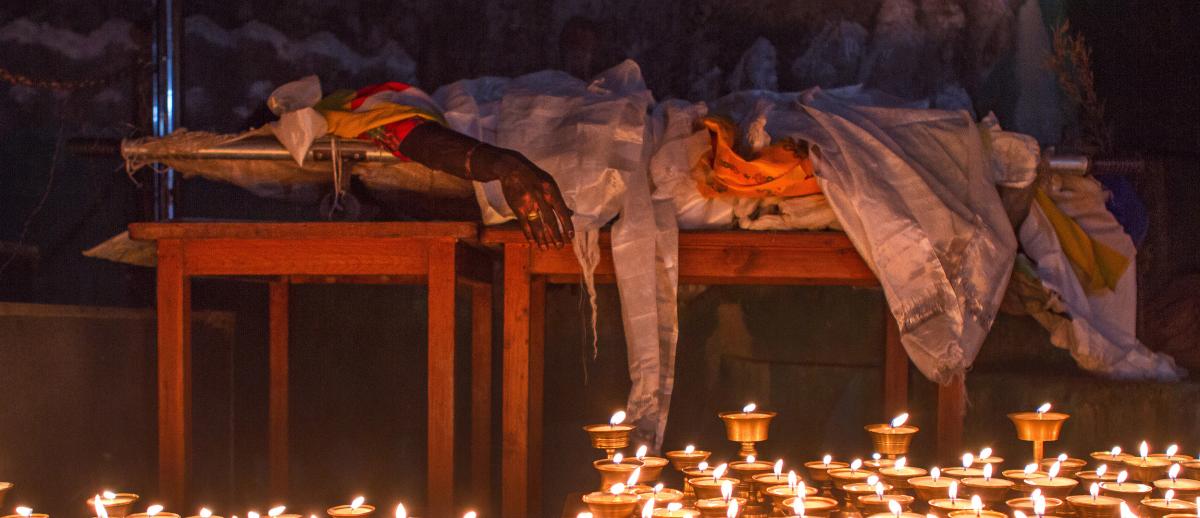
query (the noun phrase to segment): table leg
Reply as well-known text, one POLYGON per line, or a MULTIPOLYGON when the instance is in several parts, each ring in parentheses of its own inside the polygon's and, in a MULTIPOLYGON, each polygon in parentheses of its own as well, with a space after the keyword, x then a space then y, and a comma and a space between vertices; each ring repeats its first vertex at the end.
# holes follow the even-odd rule
POLYGON ((964 375, 958 375, 948 384, 938 386, 938 394, 937 449, 939 458, 946 461, 956 458, 962 452, 963 424, 965 416, 966 392, 964 375))
POLYGON ((502 516, 519 517, 529 516, 529 480, 530 470, 529 447, 530 417, 529 413, 530 395, 530 246, 525 243, 504 244, 504 276, 503 344, 502 367, 503 371, 502 404, 502 516))
POLYGON ((428 458, 428 490, 427 507, 429 516, 452 516, 455 499, 454 493, 455 403, 455 334, 456 242, 452 240, 436 240, 430 246, 428 257, 428 458))
POLYGON ((529 498, 529 516, 542 516, 542 462, 544 354, 545 318, 545 277, 538 276, 533 278, 530 284, 530 314, 529 365, 529 422, 528 426, 529 498))
POLYGON ((486 507, 491 503, 491 402, 492 364, 492 286, 488 284, 477 284, 472 286, 472 350, 471 371, 472 375, 471 456, 471 487, 477 502, 486 507))
POLYGON ((289 438, 288 431, 289 409, 289 305, 290 286, 286 280, 271 282, 269 286, 269 388, 268 445, 269 489, 272 498, 281 499, 288 495, 289 466, 288 461, 289 438))
POLYGON ((164 504, 174 509, 182 509, 187 507, 186 495, 191 428, 190 315, 190 283, 185 270, 183 244, 181 240, 163 240, 158 242, 157 287, 157 334, 158 420, 159 492, 164 504))
POLYGON ((883 393, 884 411, 886 416, 893 416, 907 411, 908 403, 908 386, 909 360, 900 340, 898 325, 885 302, 885 356, 883 393))

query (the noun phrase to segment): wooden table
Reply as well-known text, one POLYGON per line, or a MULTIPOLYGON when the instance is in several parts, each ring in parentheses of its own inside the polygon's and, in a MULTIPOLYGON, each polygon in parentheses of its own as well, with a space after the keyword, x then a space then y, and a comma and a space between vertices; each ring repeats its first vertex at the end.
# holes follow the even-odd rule
POLYGON ((428 468, 428 516, 450 516, 454 513, 455 402, 455 294, 458 281, 471 287, 472 334, 471 480, 480 501, 486 502, 489 494, 492 278, 492 258, 477 245, 478 225, 467 222, 395 223, 144 223, 130 225, 131 238, 157 242, 159 483, 163 503, 174 509, 190 508, 186 493, 191 442, 190 278, 200 276, 265 277, 269 282, 270 352, 268 453, 272 499, 287 496, 288 467, 288 300, 290 283, 379 283, 428 285, 428 458, 440 460, 428 468))
MULTIPOLYGON (((541 458, 543 353, 545 290, 546 283, 578 283, 581 270, 572 248, 543 250, 529 245, 518 229, 506 227, 486 228, 480 237, 483 244, 502 248, 504 261, 502 449, 502 516, 541 516, 540 472, 541 458)), ((828 232, 681 231, 679 235, 679 282, 692 284, 775 285, 830 285, 875 286, 878 282, 844 233, 828 232)), ((900 343, 896 323, 887 311, 883 391, 884 410, 890 414, 905 410, 908 400, 908 358, 900 343)), ((963 412, 962 380, 940 389, 937 432, 938 449, 942 456, 950 457, 960 450, 963 412)), ((609 236, 606 231, 600 238, 601 260, 595 271, 596 282, 615 282, 609 236)))

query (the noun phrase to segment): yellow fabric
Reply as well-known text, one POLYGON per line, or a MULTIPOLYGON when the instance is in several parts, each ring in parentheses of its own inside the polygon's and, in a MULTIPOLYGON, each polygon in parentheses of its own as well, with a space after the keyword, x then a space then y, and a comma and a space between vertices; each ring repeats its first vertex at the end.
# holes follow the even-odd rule
POLYGON ((443 123, 442 119, 437 115, 415 107, 391 103, 382 103, 366 110, 351 111, 349 106, 355 95, 354 91, 337 91, 323 99, 315 107, 326 119, 329 133, 345 138, 355 138, 371 129, 399 121, 417 117, 436 122, 443 123))
POLYGON ((1081 284, 1088 293, 1094 293, 1106 290, 1113 290, 1130 263, 1130 259, 1110 247, 1088 235, 1080 225, 1060 210, 1043 190, 1038 189, 1035 194, 1035 201, 1045 214, 1056 234, 1061 246, 1081 284))
POLYGON ((733 148, 736 137, 736 125, 728 119, 709 115, 702 122, 712 136, 711 169, 699 168, 693 170, 702 195, 710 198, 720 195, 731 195, 743 197, 766 197, 770 196, 789 197, 821 193, 811 159, 799 149, 796 142, 789 140, 774 142, 762 150, 758 157, 748 160, 741 157, 733 148))

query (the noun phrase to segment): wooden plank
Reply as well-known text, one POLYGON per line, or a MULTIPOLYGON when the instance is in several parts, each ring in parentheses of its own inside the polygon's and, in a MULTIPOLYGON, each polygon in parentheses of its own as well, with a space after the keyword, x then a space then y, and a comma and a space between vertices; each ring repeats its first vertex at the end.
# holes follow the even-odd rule
POLYGON ((476 502, 485 510, 491 505, 491 464, 492 346, 492 322, 493 292, 490 283, 471 286, 472 306, 472 349, 471 368, 472 378, 471 443, 471 488, 476 502))
POLYGON ((501 516, 517 517, 534 516, 529 513, 530 433, 529 419, 530 385, 529 374, 530 364, 530 246, 523 241, 504 244, 504 309, 502 366, 503 370, 502 411, 502 483, 501 516))
POLYGON ((900 340, 898 325, 885 301, 884 308, 884 322, 885 328, 883 398, 885 415, 892 416, 908 411, 908 390, 909 360, 900 340))
POLYGON ((433 241, 428 256, 428 427, 428 455, 427 459, 428 487, 427 507, 429 516, 452 516, 455 500, 454 484, 455 450, 455 331, 456 244, 453 239, 433 241))
POLYGON ((542 516, 542 500, 543 407, 545 316, 545 281, 543 277, 537 276, 532 278, 530 285, 529 337, 528 402, 528 444, 529 516, 542 516))
POLYGON ((425 273, 428 263, 429 240, 393 238, 327 238, 323 239, 211 239, 184 241, 188 260, 188 274, 193 275, 376 275, 425 273))
POLYGON ((205 222, 183 223, 174 222, 170 223, 132 223, 129 228, 131 238, 138 240, 184 239, 208 239, 215 238, 238 239, 284 239, 356 237, 365 238, 439 238, 447 237, 470 241, 476 240, 478 233, 478 224, 474 222, 367 222, 353 223, 331 222, 205 222))
MULTIPOLYGON (((292 284, 349 284, 372 285, 424 285, 427 279, 425 274, 414 274, 410 275, 342 275, 338 276, 332 275, 287 275, 288 282, 292 284)), ((246 277, 239 277, 243 281, 246 277)))
POLYGON ((964 376, 959 374, 948 384, 938 386, 937 450, 939 459, 949 462, 961 454, 963 441, 963 430, 966 407, 966 392, 964 376))
MULTIPOLYGON (((679 235, 679 248, 698 247, 764 247, 806 249, 845 249, 854 250, 854 246, 845 233, 832 231, 756 231, 734 230, 680 230, 679 235)), ((484 227, 480 233, 480 241, 485 244, 496 245, 522 243, 527 242, 519 228, 509 225, 494 227, 484 227)), ((606 230, 601 232, 599 243, 605 248, 609 248, 611 241, 611 233, 606 230)))
POLYGON ((289 297, 290 287, 287 281, 275 281, 269 285, 269 398, 268 421, 268 461, 270 498, 283 499, 288 495, 289 465, 288 461, 289 441, 289 297))
POLYGON ((191 433, 191 410, 190 283, 185 273, 185 256, 182 243, 176 239, 159 242, 157 274, 157 355, 159 492, 164 504, 176 509, 187 508, 186 495, 191 433))

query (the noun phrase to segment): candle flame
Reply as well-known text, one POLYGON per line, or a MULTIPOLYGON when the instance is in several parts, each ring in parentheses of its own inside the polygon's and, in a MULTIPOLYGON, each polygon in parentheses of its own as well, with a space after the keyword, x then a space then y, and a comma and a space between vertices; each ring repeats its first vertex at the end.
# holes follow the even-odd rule
POLYGON ((626 411, 621 410, 614 413, 611 417, 609 422, 611 426, 615 426, 623 423, 626 418, 626 411))
POLYGON ((106 490, 101 493, 102 497, 107 500, 111 500, 115 499, 117 495, 113 492, 109 490, 106 490))
POLYGON ((1166 454, 1168 458, 1173 457, 1178 453, 1179 449, 1178 444, 1171 444, 1166 450, 1166 454))
POLYGON ((1045 514, 1046 506, 1046 499, 1042 495, 1038 495, 1037 497, 1033 499, 1033 503, 1035 515, 1039 517, 1043 516, 1045 514))
POLYGON ((720 489, 721 495, 724 501, 729 502, 732 496, 733 490, 733 486, 732 481, 728 480, 721 481, 720 489))
POLYGON ((983 475, 985 480, 989 481, 992 477, 993 473, 993 469, 992 464, 986 464, 983 469, 983 475))
POLYGON ((660 482, 660 483, 656 484, 652 489, 653 490, 653 494, 657 496, 664 488, 664 484, 660 482))
POLYGON ((714 469, 713 473, 713 477, 714 481, 718 480, 723 477, 728 468, 728 463, 724 463, 714 469))
POLYGON ((993 452, 992 448, 988 447, 984 447, 978 454, 978 458, 983 459, 990 458, 993 452))
POLYGON ((642 509, 641 514, 641 518, 652 518, 653 514, 654 506, 654 500, 652 499, 646 502, 642 509))
POLYGON ((1110 451, 1110 455, 1114 457, 1116 457, 1120 455, 1122 451, 1121 447, 1119 446, 1114 446, 1110 451))
POLYGON ((877 452, 872 454, 872 459, 876 461, 877 461, 881 460, 882 456, 880 453, 877 452))
POLYGON ((861 459, 855 459, 850 465, 850 467, 852 471, 856 471, 860 468, 861 468, 863 463, 861 459))
POLYGON ((641 445, 637 450, 635 456, 637 460, 643 460, 647 453, 648 449, 647 445, 641 445))
POLYGON ((350 505, 350 510, 356 510, 364 504, 365 500, 365 496, 356 496, 352 501, 350 505))
POLYGON ((1031 463, 1026 465, 1023 471, 1026 476, 1027 477, 1031 475, 1037 471, 1038 465, 1034 463, 1031 463))
POLYGON ((729 502, 726 514, 727 518, 737 518, 739 511, 739 503, 735 500, 729 502))
POLYGON ((1049 469, 1048 472, 1049 478, 1052 479, 1056 478, 1060 472, 1061 468, 1061 462, 1055 461, 1049 469))
POLYGON ((614 483, 610 488, 610 494, 614 495, 614 496, 622 494, 625 490, 626 487, 625 484, 619 483, 614 483))
POLYGON ((1093 482, 1089 488, 1089 492, 1093 499, 1096 499, 1099 495, 1100 491, 1100 487, 1099 483, 1093 482))
POLYGON ((23 506, 20 506, 15 509, 18 515, 25 517, 28 517, 32 515, 32 508, 23 506))
POLYGON ((273 508, 269 509, 268 516, 274 518, 280 516, 286 510, 286 506, 278 506, 273 508))
POLYGON ((258 513, 254 511, 250 511, 246 514, 248 518, 258 518, 260 517, 259 513, 258 513))
POLYGON ((1058 462, 1064 463, 1068 460, 1069 456, 1065 453, 1060 453, 1056 458, 1058 462))
POLYGON ((709 465, 706 461, 702 461, 698 463, 697 467, 700 472, 706 471, 708 469, 709 465))
POLYGON ((1164 495, 1167 505, 1170 505, 1175 496, 1175 491, 1172 489, 1168 489, 1165 493, 1165 495, 1164 495))
POLYGON ((1037 408, 1036 412, 1040 417, 1046 413, 1052 408, 1050 403, 1046 402, 1037 408))
POLYGON ((626 485, 631 486, 637 485, 639 481, 641 473, 641 466, 633 470, 627 480, 626 485))
POLYGON ((621 464, 621 463, 624 459, 624 455, 621 453, 615 453, 612 459, 613 464, 621 464))
POLYGON ((1125 501, 1121 501, 1120 506, 1120 514, 1121 518, 1138 518, 1137 515, 1133 513, 1128 505, 1125 501))
POLYGON ((970 468, 974 462, 974 455, 970 453, 967 453, 962 456, 962 465, 964 469, 970 468))
POLYGON ((874 486, 874 491, 878 498, 882 500, 884 492, 884 486, 880 483, 876 483, 874 486))
POLYGON ((956 500, 957 495, 958 491, 958 485, 957 481, 952 481, 948 488, 948 495, 951 500, 956 500))
POLYGON ((755 403, 749 403, 743 407, 743 412, 746 413, 754 412, 755 411, 757 407, 755 403))
POLYGON ((899 517, 901 516, 902 508, 896 500, 888 500, 888 508, 894 516, 899 517))
POLYGON ((757 460, 755 456, 753 455, 749 455, 745 458, 745 462, 749 463, 753 463, 757 460))
POLYGON ((1147 441, 1142 441, 1139 447, 1139 451, 1140 455, 1143 459, 1147 459, 1149 452, 1149 447, 1147 441))
POLYGON ((971 508, 975 511, 978 516, 983 509, 983 504, 980 495, 973 495, 971 498, 971 508))
POLYGON ((778 478, 782 476, 783 463, 782 459, 778 459, 774 465, 773 471, 776 478, 778 478))
POLYGON ((684 450, 685 454, 692 455, 695 451, 695 449, 694 445, 693 445, 688 444, 684 450))
POLYGON ((670 511, 678 511, 682 509, 683 508, 683 504, 678 502, 672 502, 667 505, 667 510, 670 511))
POLYGON ((93 499, 93 504, 96 514, 96 518, 107 518, 109 516, 101 499, 101 495, 96 495, 93 499))
POLYGON ((824 467, 828 467, 828 466, 832 461, 832 456, 828 454, 827 454, 825 455, 824 455, 822 460, 824 467))
POLYGON ((897 428, 905 424, 909 417, 909 413, 901 413, 891 420, 890 424, 892 428, 897 428))
POLYGON ((795 490, 797 487, 798 477, 794 469, 793 471, 789 471, 787 480, 789 488, 795 490))
POLYGON ((150 518, 160 513, 165 508, 161 505, 156 504, 148 507, 146 513, 150 518))
POLYGON ((1178 476, 1181 468, 1180 464, 1176 463, 1171 466, 1168 471, 1168 476, 1172 481, 1173 483, 1178 476))
POLYGON ((577 514, 576 518, 594 518, 593 514, 589 512, 582 512, 578 514, 577 514))
POLYGON ((1017 510, 1013 513, 1014 518, 1027 518, 1027 515, 1021 511, 1017 510))
POLYGON ((866 480, 866 484, 869 486, 875 486, 879 481, 879 477, 875 475, 870 475, 866 480))
POLYGON ((907 461, 906 457, 899 457, 894 464, 894 468, 898 470, 904 468, 906 465, 907 461))
POLYGON ((395 512, 395 518, 408 518, 407 512, 405 507, 402 503, 398 503, 395 512))
POLYGON ((1118 473, 1117 478, 1116 480, 1117 484, 1124 484, 1128 477, 1128 475, 1127 471, 1123 470, 1118 473))
POLYGON ((213 514, 214 513, 210 510, 206 508, 202 508, 199 512, 199 516, 202 518, 211 518, 213 514))
POLYGON ((805 516, 806 507, 803 498, 798 496, 793 502, 792 506, 794 515, 801 518, 805 516))
POLYGON ((941 472, 939 468, 937 467, 933 467, 930 471, 930 475, 933 481, 936 482, 940 477, 941 472))
POLYGON ((1103 478, 1103 477, 1107 471, 1107 464, 1103 464, 1097 468, 1096 471, 1096 476, 1099 478, 1103 478))
POLYGON ((474 511, 469 511, 463 515, 463 518, 477 518, 477 513, 474 511))

